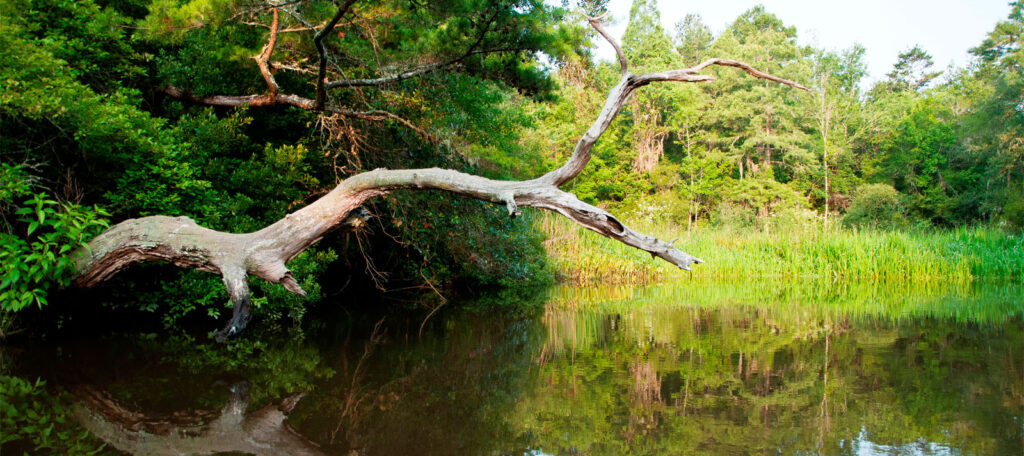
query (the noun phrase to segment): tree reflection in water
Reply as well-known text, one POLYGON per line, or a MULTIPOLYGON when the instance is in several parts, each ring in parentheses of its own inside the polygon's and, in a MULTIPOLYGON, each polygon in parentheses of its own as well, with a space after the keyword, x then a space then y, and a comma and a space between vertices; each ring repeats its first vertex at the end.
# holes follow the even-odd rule
POLYGON ((218 411, 180 411, 166 415, 152 415, 129 409, 109 393, 94 385, 77 385, 71 388, 72 394, 79 399, 75 409, 75 418, 94 435, 120 451, 134 455, 166 455, 236 453, 259 455, 323 455, 318 445, 298 434, 284 422, 304 394, 293 394, 279 403, 268 405, 253 411, 247 411, 249 403, 249 386, 247 382, 240 382, 230 386, 230 401, 218 411))
MULTIPOLYGON (((78 414, 90 431, 123 451, 157 453, 153 448, 170 448, 200 454, 226 450, 254 454, 455 454, 1023 454, 1024 442, 1024 321, 1021 317, 1021 286, 981 284, 965 289, 816 284, 800 287, 775 284, 730 285, 691 283, 641 289, 559 290, 544 296, 537 314, 500 312, 508 303, 452 305, 432 316, 419 336, 423 315, 392 314, 384 325, 374 318, 325 322, 321 328, 308 328, 303 338, 272 342, 238 342, 232 352, 186 340, 137 343, 132 352, 94 363, 94 369, 156 358, 170 369, 137 368, 84 391, 65 383, 91 411, 78 414), (236 382, 226 406, 207 392, 213 379, 233 376, 248 379, 249 389, 236 382), (158 413, 147 409, 146 403, 174 403, 180 407, 158 413)), ((33 353, 19 356, 18 367, 50 361, 33 353)), ((50 357, 69 357, 67 347, 50 357)))

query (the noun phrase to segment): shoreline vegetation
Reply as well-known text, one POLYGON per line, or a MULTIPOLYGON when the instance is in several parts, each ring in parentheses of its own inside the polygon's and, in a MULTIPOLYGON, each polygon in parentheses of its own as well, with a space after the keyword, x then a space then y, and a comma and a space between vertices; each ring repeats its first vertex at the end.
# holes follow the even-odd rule
POLYGON ((670 265, 634 251, 555 217, 544 214, 534 218, 535 227, 546 236, 544 245, 558 280, 576 285, 594 282, 641 285, 677 278, 696 280, 731 280, 757 278, 808 279, 835 281, 853 280, 874 282, 905 283, 945 282, 961 284, 979 280, 999 280, 1024 281, 1024 236, 1004 233, 994 228, 980 226, 949 229, 865 229, 836 226, 801 225, 764 231, 729 227, 721 228, 702 226, 687 233, 685 226, 676 226, 668 222, 642 221, 633 225, 641 231, 667 240, 679 235, 676 245, 706 261, 691 272, 679 270, 670 265))
POLYGON ((852 281, 825 282, 814 280, 803 280, 791 282, 758 280, 742 282, 726 282, 683 280, 643 285, 603 283, 586 286, 567 284, 552 287, 546 297, 546 311, 567 311, 584 309, 625 312, 631 308, 673 308, 714 309, 749 308, 780 313, 791 313, 799 318, 821 318, 876 317, 892 321, 907 317, 932 317, 974 322, 998 322, 1021 314, 1024 310, 1017 302, 1024 291, 1024 283, 982 280, 967 284, 940 281, 911 283, 852 281))

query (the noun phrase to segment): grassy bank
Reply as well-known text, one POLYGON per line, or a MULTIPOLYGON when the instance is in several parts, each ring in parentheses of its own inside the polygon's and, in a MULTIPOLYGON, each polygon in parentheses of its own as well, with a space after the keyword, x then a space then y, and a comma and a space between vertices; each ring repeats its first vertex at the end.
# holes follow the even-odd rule
MULTIPOLYGON (((1024 236, 1004 234, 994 229, 977 227, 929 231, 860 231, 835 227, 825 228, 812 226, 771 232, 720 230, 703 227, 687 234, 686 227, 652 223, 630 225, 638 231, 665 239, 679 238, 675 246, 706 261, 691 272, 693 278, 738 279, 757 277, 848 279, 901 282, 951 281, 964 282, 980 279, 1003 279, 1024 280, 1024 236)), ((617 242, 588 231, 560 217, 543 214, 535 218, 536 228, 547 236, 545 246, 553 265, 563 280, 570 282, 645 283, 687 274, 664 262, 617 242)))

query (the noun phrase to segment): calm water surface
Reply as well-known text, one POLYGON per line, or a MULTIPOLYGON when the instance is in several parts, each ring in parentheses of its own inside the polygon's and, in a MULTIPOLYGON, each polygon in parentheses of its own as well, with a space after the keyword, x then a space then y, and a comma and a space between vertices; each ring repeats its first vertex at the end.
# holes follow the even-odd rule
MULTIPOLYGON (((907 286, 760 283, 724 284, 682 282, 645 288, 555 289, 518 303, 505 300, 447 304, 423 325, 425 313, 373 315, 363 312, 319 318, 301 333, 258 341, 243 339, 226 348, 197 342, 187 336, 125 335, 0 348, 4 375, 30 380, 45 379, 50 393, 76 423, 107 444, 104 452, 140 454, 466 454, 470 455, 655 454, 1024 455, 1024 290, 1018 285, 999 284, 907 286), (524 305, 536 311, 507 311, 524 305)), ((2 454, 33 450, 22 442, 8 442, 2 454)))

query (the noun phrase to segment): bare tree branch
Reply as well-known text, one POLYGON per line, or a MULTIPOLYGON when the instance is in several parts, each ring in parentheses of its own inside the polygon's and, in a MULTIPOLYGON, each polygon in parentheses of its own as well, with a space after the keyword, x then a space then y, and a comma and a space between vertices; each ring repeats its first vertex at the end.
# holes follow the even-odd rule
POLYGON ((271 95, 275 95, 279 92, 279 87, 269 67, 269 59, 275 49, 279 28, 279 8, 276 7, 272 9, 273 16, 270 31, 270 36, 261 53, 255 57, 260 71, 267 85, 271 95))
POLYGON ((624 71, 617 85, 612 88, 604 105, 596 120, 578 142, 569 160, 559 168, 548 173, 538 179, 556 186, 560 186, 574 178, 583 170, 590 159, 590 153, 599 138, 607 128, 635 90, 654 82, 709 82, 715 79, 711 76, 698 73, 712 65, 730 66, 742 69, 756 78, 766 79, 806 91, 810 90, 795 82, 768 74, 758 70, 743 62, 718 58, 710 59, 694 67, 640 75, 631 74, 626 69, 625 57, 617 43, 602 31, 599 20, 589 21, 620 53, 620 63, 624 71))
POLYGON ((426 65, 389 76, 374 78, 368 78, 341 80, 325 82, 324 87, 327 89, 346 87, 356 87, 379 86, 399 82, 403 80, 414 78, 437 70, 446 67, 455 63, 455 61, 426 65))
MULTIPOLYGON (((512 218, 520 215, 519 206, 535 207, 556 212, 597 233, 648 253, 687 271, 702 260, 675 248, 673 244, 633 231, 608 212, 579 200, 576 196, 557 188, 579 174, 590 160, 590 151, 635 90, 655 81, 706 82, 713 78, 697 73, 711 65, 735 66, 754 76, 805 90, 801 85, 757 70, 742 62, 720 59, 711 59, 693 68, 640 75, 629 74, 624 56, 619 53, 623 72, 619 82, 612 88, 600 113, 578 142, 571 156, 564 165, 536 179, 524 181, 498 181, 446 169, 374 170, 352 176, 339 183, 332 191, 311 204, 256 232, 239 234, 221 232, 202 227, 186 217, 151 216, 123 221, 102 233, 73 254, 77 274, 75 284, 81 287, 95 286, 132 264, 156 261, 170 262, 178 266, 220 274, 235 306, 232 318, 217 337, 221 340, 242 330, 249 320, 249 292, 246 278, 252 275, 283 286, 290 291, 305 295, 285 264, 337 227, 358 223, 360 215, 356 209, 371 198, 402 189, 429 189, 446 191, 506 206, 512 218)), ((167 94, 203 103, 227 106, 284 104, 374 120, 386 118, 398 120, 414 129, 412 124, 384 111, 353 112, 324 106, 323 101, 276 93, 246 96, 213 96, 197 98, 171 86, 167 94)), ((325 33, 333 27, 354 0, 350 0, 341 6, 330 24, 318 32, 317 46, 321 56, 321 78, 318 82, 318 97, 323 97, 326 54, 321 41, 325 33)), ((601 33, 599 22, 590 22, 601 33)))
POLYGON ((682 71, 692 73, 696 73, 701 71, 712 65, 726 66, 738 68, 757 78, 764 79, 790 86, 808 92, 811 90, 793 81, 768 74, 758 70, 743 62, 734 60, 717 58, 712 58, 694 67, 682 71))
POLYGON ((315 34, 313 40, 318 52, 319 58, 319 69, 316 84, 316 96, 315 109, 322 110, 326 103, 326 90, 324 84, 326 79, 327 61, 326 49, 323 44, 323 40, 327 33, 331 32, 344 14, 346 14, 351 6, 357 0, 346 0, 338 9, 328 24, 315 34))
POLYGON ((624 53, 617 41, 612 38, 604 29, 600 23, 604 19, 604 15, 594 18, 589 18, 588 21, 591 26, 611 45, 616 53, 620 66, 620 72, 622 76, 628 75, 628 62, 624 53))
POLYGON ((523 181, 496 181, 451 170, 433 168, 406 170, 374 170, 353 176, 343 181, 327 195, 260 231, 242 234, 219 232, 202 227, 186 217, 153 216, 127 220, 112 227, 89 242, 89 248, 80 250, 75 257, 77 276, 75 284, 81 287, 90 287, 106 280, 124 268, 139 263, 157 261, 170 262, 181 267, 197 269, 222 275, 232 301, 235 305, 233 316, 217 339, 221 340, 242 330, 249 321, 249 297, 245 277, 251 275, 282 285, 293 293, 304 294, 285 264, 345 221, 351 212, 369 199, 398 189, 431 189, 448 191, 482 200, 506 205, 512 217, 519 215, 519 206, 537 207, 557 212, 598 233, 649 253, 686 270, 701 260, 674 248, 671 244, 631 230, 606 211, 581 201, 571 194, 539 180, 523 181))
MULTIPOLYGON (((282 94, 242 95, 238 96, 216 95, 201 97, 194 96, 188 92, 174 86, 170 86, 164 89, 164 93, 176 98, 213 106, 238 107, 246 106, 255 107, 263 107, 277 105, 287 105, 305 109, 316 109, 316 101, 311 99, 291 94, 282 94)), ((345 109, 333 106, 326 106, 320 111, 356 118, 375 121, 392 120, 400 123, 430 142, 440 142, 441 140, 407 119, 390 112, 381 110, 357 111, 345 109)))

